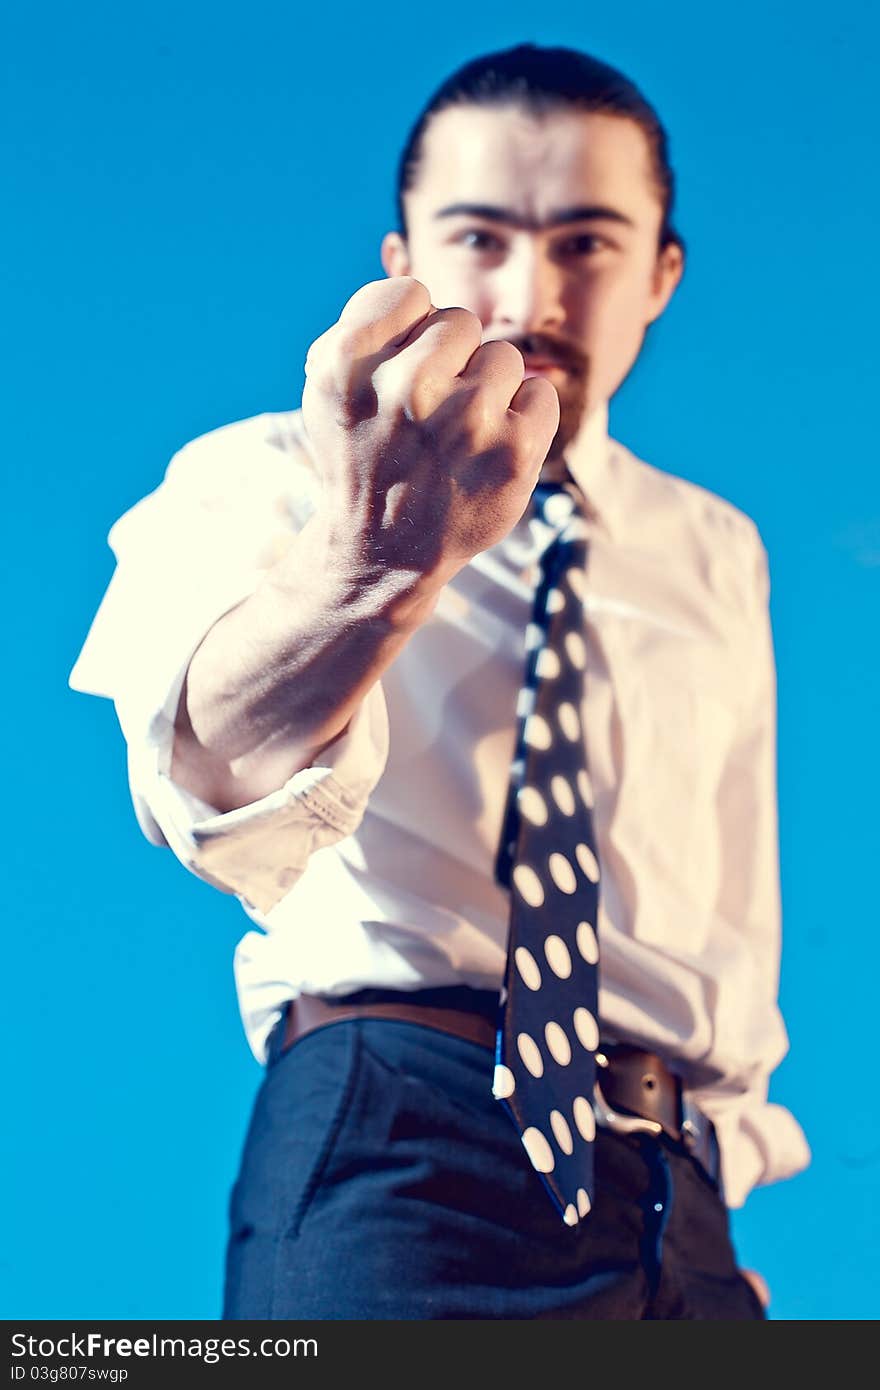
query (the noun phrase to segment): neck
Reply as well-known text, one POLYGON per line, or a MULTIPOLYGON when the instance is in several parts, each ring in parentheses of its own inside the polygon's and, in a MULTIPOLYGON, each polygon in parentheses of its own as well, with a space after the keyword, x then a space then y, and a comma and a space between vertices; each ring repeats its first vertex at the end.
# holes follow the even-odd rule
POLYGON ((588 413, 582 414, 576 429, 564 435, 561 429, 553 442, 540 474, 541 481, 563 481, 574 471, 575 475, 583 472, 584 464, 607 444, 608 402, 601 401, 588 413))

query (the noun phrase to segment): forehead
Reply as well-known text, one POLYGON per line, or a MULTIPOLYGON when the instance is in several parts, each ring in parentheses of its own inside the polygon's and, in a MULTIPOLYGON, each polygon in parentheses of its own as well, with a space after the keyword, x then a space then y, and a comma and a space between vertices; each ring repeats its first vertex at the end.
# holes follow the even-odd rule
POLYGON ((467 104, 446 108, 433 117, 426 130, 419 176, 411 195, 413 206, 437 207, 458 202, 504 205, 541 220, 553 209, 582 202, 607 204, 635 216, 636 221, 655 220, 661 203, 654 183, 648 139, 632 119, 598 113, 571 110, 536 117, 510 105, 490 108, 467 104))

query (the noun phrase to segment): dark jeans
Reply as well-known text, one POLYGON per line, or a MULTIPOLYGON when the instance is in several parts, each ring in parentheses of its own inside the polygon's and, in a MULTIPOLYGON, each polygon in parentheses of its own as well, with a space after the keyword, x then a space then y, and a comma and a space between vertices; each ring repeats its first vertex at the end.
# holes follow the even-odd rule
POLYGON ((575 1228, 566 1228, 528 1160, 513 1125, 491 1093, 492 1055, 487 1048, 408 1022, 360 1018, 320 1027, 280 1054, 276 1029, 231 1196, 223 1319, 756 1319, 765 1316, 756 1296, 736 1267, 725 1209, 716 1186, 678 1143, 646 1134, 619 1135, 600 1128, 596 1142, 596 1202, 588 1218, 575 1228))

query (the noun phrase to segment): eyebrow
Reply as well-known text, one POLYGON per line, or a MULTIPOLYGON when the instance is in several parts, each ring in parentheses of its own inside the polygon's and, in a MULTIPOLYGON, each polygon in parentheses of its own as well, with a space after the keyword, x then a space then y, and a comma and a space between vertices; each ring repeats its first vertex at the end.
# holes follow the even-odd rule
POLYGON ((456 216, 470 216, 505 224, 524 230, 535 231, 575 222, 595 220, 609 220, 634 228, 635 224, 632 219, 617 209, 602 205, 581 205, 553 210, 544 222, 524 216, 512 210, 492 205, 473 203, 456 203, 440 209, 434 215, 435 220, 456 216))

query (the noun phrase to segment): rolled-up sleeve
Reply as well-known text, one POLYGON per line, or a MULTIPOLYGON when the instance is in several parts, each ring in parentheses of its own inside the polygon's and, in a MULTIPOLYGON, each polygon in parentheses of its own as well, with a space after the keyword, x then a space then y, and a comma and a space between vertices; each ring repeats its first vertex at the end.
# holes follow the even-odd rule
POLYGON ((380 682, 371 689, 342 733, 320 753, 320 763, 297 772, 282 788, 248 805, 223 814, 173 780, 171 770, 176 713, 189 662, 209 629, 227 612, 246 599, 314 509, 319 493, 308 462, 271 444, 270 417, 256 417, 201 436, 175 454, 159 487, 120 517, 107 536, 117 565, 68 681, 72 689, 112 699, 126 743, 129 786, 138 823, 151 844, 169 847, 187 869, 222 891, 238 895, 257 916, 267 913, 292 888, 313 852, 351 834, 358 827, 371 792, 384 770, 388 751, 387 711, 380 682))
POLYGON ((755 527, 750 562, 754 579, 754 602, 748 625, 749 650, 744 656, 747 684, 736 734, 719 788, 718 806, 723 866, 718 904, 718 916, 746 941, 751 961, 751 988, 729 1003, 730 1018, 717 1020, 720 1027, 738 1033, 737 1055, 751 1059, 738 1081, 728 1077, 722 1091, 704 1090, 698 1102, 715 1122, 723 1158, 725 1197, 731 1207, 741 1207, 752 1187, 792 1176, 809 1164, 811 1152, 799 1123, 785 1107, 768 1101, 770 1076, 788 1051, 788 1037, 778 1003, 782 934, 778 830, 777 767, 777 682, 769 602, 770 584, 767 552, 755 527))

